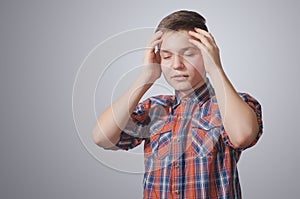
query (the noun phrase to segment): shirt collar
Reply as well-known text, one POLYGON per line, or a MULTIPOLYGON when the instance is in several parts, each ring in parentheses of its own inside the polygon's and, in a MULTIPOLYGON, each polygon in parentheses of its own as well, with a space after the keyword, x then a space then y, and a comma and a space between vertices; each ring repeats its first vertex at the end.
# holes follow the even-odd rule
POLYGON ((173 108, 175 108, 183 101, 190 101, 198 103, 200 105, 201 105, 206 101, 211 98, 214 94, 214 90, 209 80, 207 78, 207 80, 204 84, 197 88, 191 93, 187 96, 186 96, 182 99, 179 94, 178 91, 175 91, 175 101, 173 105, 173 108))

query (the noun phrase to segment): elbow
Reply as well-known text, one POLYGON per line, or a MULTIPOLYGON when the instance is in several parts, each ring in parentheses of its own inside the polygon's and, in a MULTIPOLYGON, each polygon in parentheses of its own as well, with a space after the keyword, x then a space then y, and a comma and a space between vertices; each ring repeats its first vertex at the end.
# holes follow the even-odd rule
POLYGON ((231 141, 233 145, 237 148, 246 148, 251 145, 257 136, 258 132, 258 126, 256 129, 256 126, 252 126, 254 127, 244 128, 240 129, 234 137, 231 141))
POLYGON ((100 147, 105 148, 106 148, 109 142, 109 140, 104 134, 101 128, 97 125, 96 125, 93 130, 92 135, 92 139, 94 143, 100 147))
POLYGON ((101 136, 102 138, 101 133, 99 127, 95 127, 93 130, 92 135, 92 139, 95 144, 101 147, 102 147, 102 143, 103 143, 101 136))
POLYGON ((239 148, 242 149, 247 147, 252 143, 254 139, 252 137, 248 136, 240 136, 236 138, 231 140, 231 141, 235 148, 239 148))
POLYGON ((96 145, 105 149, 115 149, 117 142, 119 139, 117 137, 113 137, 111 138, 106 135, 98 125, 96 125, 92 132, 92 139, 93 141, 96 145))
POLYGON ((99 132, 98 131, 94 129, 92 133, 92 139, 95 144, 99 146, 100 146, 101 142, 100 138, 99 137, 99 132))

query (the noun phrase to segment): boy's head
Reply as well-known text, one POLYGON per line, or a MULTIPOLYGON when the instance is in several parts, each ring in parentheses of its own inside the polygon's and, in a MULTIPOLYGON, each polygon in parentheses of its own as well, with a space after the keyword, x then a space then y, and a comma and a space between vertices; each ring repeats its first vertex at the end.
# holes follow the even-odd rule
POLYGON ((194 30, 195 26, 202 29, 208 31, 208 29, 205 23, 207 23, 206 22, 205 18, 198 13, 193 11, 182 10, 171 13, 167 16, 161 20, 155 32, 160 31, 164 32, 172 30, 175 31, 179 31, 186 30, 184 31, 194 30))
POLYGON ((206 80, 206 75, 201 50, 189 41, 189 39, 193 39, 188 33, 188 31, 194 31, 194 28, 197 27, 207 31, 207 28, 205 24, 205 18, 193 11, 182 10, 174 12, 162 19, 157 28, 156 31, 163 31, 162 43, 159 45, 162 71, 165 78, 170 85, 182 95, 186 95, 192 92, 196 88, 202 85, 206 80))

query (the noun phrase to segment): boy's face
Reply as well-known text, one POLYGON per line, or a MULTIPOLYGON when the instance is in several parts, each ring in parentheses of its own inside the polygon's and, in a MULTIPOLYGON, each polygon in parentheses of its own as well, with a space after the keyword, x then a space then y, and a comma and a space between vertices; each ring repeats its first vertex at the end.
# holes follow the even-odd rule
POLYGON ((186 95, 192 92, 196 88, 202 85, 206 80, 206 78, 202 55, 200 49, 193 44, 189 42, 190 37, 186 31, 172 31, 164 33, 162 42, 160 48, 161 64, 162 72, 165 78, 170 85, 182 95, 186 95))

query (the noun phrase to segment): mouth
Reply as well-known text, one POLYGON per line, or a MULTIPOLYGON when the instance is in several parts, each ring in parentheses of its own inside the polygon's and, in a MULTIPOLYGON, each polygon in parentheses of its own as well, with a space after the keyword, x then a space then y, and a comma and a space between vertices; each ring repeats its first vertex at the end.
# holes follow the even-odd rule
POLYGON ((171 78, 177 81, 185 81, 188 77, 188 75, 180 74, 176 75, 171 76, 171 78))

